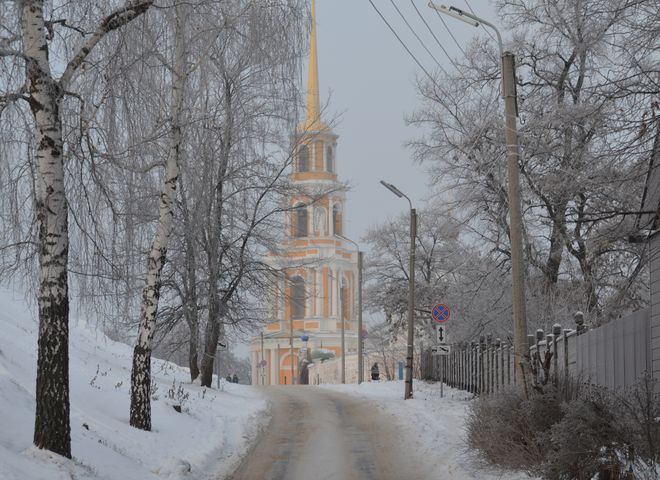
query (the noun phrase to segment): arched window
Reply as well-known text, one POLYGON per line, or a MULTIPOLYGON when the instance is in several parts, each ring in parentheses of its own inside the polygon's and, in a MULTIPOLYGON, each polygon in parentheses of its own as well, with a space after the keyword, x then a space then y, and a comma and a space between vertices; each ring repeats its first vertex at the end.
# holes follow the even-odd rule
POLYGON ((341 207, 339 204, 335 204, 333 208, 333 227, 335 235, 342 235, 342 218, 341 207))
POLYGON ((308 217, 307 208, 305 204, 301 204, 296 206, 294 210, 294 237, 306 237, 308 234, 308 217))
POLYGON ((309 149, 307 145, 303 145, 299 148, 298 155, 298 172, 309 172, 309 149))
POLYGON ((326 168, 327 172, 329 172, 333 173, 334 171, 334 155, 333 148, 329 145, 326 149, 326 168))
POLYGON ((304 318, 305 314, 305 288, 304 279, 299 276, 295 276, 291 281, 291 310, 292 318, 297 319, 304 318))

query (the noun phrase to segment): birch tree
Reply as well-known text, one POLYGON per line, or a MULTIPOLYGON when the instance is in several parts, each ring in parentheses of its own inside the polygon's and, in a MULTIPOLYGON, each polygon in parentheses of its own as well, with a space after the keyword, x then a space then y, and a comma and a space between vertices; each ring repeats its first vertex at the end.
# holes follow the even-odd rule
POLYGON ((166 260, 168 243, 173 227, 174 204, 179 173, 180 155, 182 144, 182 116, 185 92, 186 80, 190 72, 187 62, 185 26, 186 13, 183 5, 176 5, 174 33, 174 63, 170 70, 172 78, 170 112, 170 126, 169 139, 162 192, 161 191, 157 230, 150 248, 147 261, 146 282, 143 292, 138 334, 133 353, 133 363, 131 373, 131 391, 130 422, 131 426, 145 430, 151 430, 151 358, 152 344, 160 295, 162 270, 166 260))
POLYGON ((39 0, 25 0, 16 4, 17 30, 0 41, 0 56, 15 60, 24 66, 24 82, 17 90, 3 94, 0 103, 23 100, 28 103, 34 121, 35 209, 38 229, 39 289, 38 295, 39 329, 34 442, 37 446, 71 458, 69 412, 68 339, 69 291, 67 265, 69 249, 68 215, 64 181, 64 160, 61 109, 63 100, 75 86, 75 79, 90 54, 109 32, 119 29, 147 11, 154 0, 135 1, 127 3, 108 14, 88 33, 76 26, 76 19, 45 18, 44 2, 39 0), (79 41, 69 39, 68 51, 73 51, 59 77, 55 72, 50 60, 54 35, 53 30, 58 27, 76 29, 82 34, 79 41))

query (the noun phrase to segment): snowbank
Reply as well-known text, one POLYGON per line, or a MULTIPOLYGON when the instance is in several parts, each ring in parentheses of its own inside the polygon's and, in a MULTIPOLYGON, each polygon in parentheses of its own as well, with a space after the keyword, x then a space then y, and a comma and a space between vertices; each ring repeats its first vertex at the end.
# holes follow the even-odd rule
POLYGON ((266 420, 266 402, 254 388, 222 382, 221 388, 211 390, 188 384, 188 371, 168 362, 153 359, 152 364, 156 386, 152 403, 153 432, 144 432, 128 426, 131 355, 131 347, 115 342, 71 320, 70 352, 72 461, 32 447, 35 401, 37 326, 36 317, 14 293, 0 287, 0 452, 0 480, 119 479, 221 479, 233 470, 266 420), (183 413, 177 413, 172 405, 183 403, 183 413))
POLYGON ((413 383, 414 399, 403 401, 404 387, 403 380, 390 382, 369 382, 360 384, 332 385, 324 384, 320 387, 343 392, 362 397, 373 403, 385 414, 391 416, 393 422, 397 423, 401 432, 406 436, 405 444, 410 445, 420 458, 425 459, 429 471, 433 472, 433 478, 441 478, 445 480, 466 480, 470 479, 489 480, 501 479, 514 480, 529 479, 528 475, 496 472, 483 467, 468 450, 464 438, 464 427, 466 411, 471 395, 466 392, 446 387, 444 389, 444 397, 440 398, 440 385, 417 381, 413 383))

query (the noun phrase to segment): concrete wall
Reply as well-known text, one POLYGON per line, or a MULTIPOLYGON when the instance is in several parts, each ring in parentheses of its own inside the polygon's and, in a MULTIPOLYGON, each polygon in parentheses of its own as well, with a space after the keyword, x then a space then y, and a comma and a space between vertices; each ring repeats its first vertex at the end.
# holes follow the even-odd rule
POLYGON ((650 318, 650 309, 647 308, 594 329, 576 337, 575 351, 576 355, 576 373, 596 384, 603 385, 613 389, 631 386, 646 372, 651 371, 650 318))
POLYGON ((660 230, 649 239, 650 277, 651 325, 651 346, 652 368, 654 378, 660 381, 660 230))
MULTIPOLYGON (((331 360, 327 360, 322 363, 318 362, 312 365, 309 369, 309 380, 310 384, 337 384, 341 383, 341 358, 336 358, 331 360)), ((356 384, 358 370, 357 366, 358 358, 356 354, 347 354, 345 362, 345 382, 348 384, 356 384)), ((379 362, 380 368, 381 378, 385 379, 385 373, 382 364, 382 356, 374 354, 369 354, 364 356, 364 374, 363 378, 365 382, 371 380, 370 369, 374 362, 379 362)))

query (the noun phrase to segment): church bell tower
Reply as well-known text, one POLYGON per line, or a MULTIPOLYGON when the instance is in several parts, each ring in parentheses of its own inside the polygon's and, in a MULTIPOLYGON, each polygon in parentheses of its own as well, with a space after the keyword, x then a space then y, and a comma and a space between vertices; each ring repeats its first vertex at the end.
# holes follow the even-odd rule
POLYGON ((290 180, 302 191, 331 192, 314 198, 304 194, 292 195, 288 200, 288 206, 285 238, 278 252, 270 254, 268 261, 280 273, 272 294, 271 316, 264 327, 262 334, 251 342, 252 383, 256 385, 289 385, 299 383, 298 362, 307 350, 316 362, 315 356, 339 358, 343 354, 354 353, 357 349, 356 307, 357 277, 357 254, 348 248, 344 239, 345 195, 338 183, 338 173, 337 136, 329 125, 323 121, 320 102, 315 1, 312 0, 306 117, 295 133, 296 145, 290 180), (342 323, 344 340, 342 349, 342 323))

